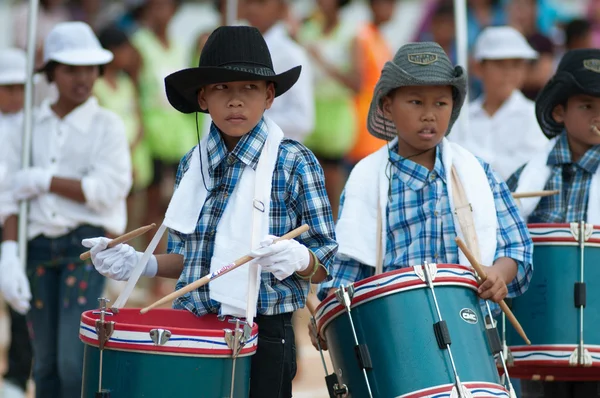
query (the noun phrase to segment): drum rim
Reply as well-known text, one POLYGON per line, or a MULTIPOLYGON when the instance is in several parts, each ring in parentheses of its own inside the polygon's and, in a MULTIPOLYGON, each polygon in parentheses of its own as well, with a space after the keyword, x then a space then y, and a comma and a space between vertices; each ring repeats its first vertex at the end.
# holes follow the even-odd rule
MULTIPOLYGON (((335 298, 332 294, 326 298, 317 306, 315 318, 319 332, 323 329, 341 313, 342 309, 341 304, 337 303, 333 309, 326 312, 323 311, 325 307, 329 306, 335 298)), ((441 263, 436 265, 438 270, 461 270, 466 272, 472 276, 472 283, 469 284, 457 282, 449 282, 435 283, 435 285, 446 285, 463 286, 477 291, 478 285, 475 278, 475 273, 471 267, 458 264, 441 263)), ((372 276, 359 281, 354 284, 355 289, 363 286, 391 276, 415 272, 413 266, 409 266, 377 275, 372 276)), ((369 293, 369 297, 366 297, 361 300, 352 299, 351 309, 361 305, 380 297, 395 293, 392 288, 389 292, 383 290, 387 288, 378 288, 382 290, 381 294, 376 294, 377 290, 369 293)), ((405 288, 408 290, 417 289, 426 287, 426 283, 422 281, 415 283, 413 286, 405 288)))

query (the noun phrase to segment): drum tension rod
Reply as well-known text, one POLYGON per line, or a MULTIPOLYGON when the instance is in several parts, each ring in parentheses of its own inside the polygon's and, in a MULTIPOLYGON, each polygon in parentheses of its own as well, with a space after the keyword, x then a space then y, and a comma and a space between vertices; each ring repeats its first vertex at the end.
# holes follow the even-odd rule
POLYGON ((343 305, 348 317, 352 332, 355 346, 355 353, 357 357, 358 363, 362 370, 369 398, 373 398, 373 395, 367 373, 367 369, 372 369, 372 363, 368 349, 368 347, 364 344, 359 344, 357 335, 351 312, 351 304, 354 293, 354 286, 352 285, 347 286, 341 285, 339 289, 336 292, 336 297, 339 303, 343 305))
POLYGON ((235 327, 233 331, 230 329, 225 329, 225 340, 228 346, 232 351, 232 372, 231 377, 230 398, 234 398, 235 386, 236 361, 242 349, 248 341, 250 339, 252 330, 248 323, 237 318, 233 319, 229 319, 228 322, 235 323, 235 327), (241 325, 244 329, 240 328, 241 325))
POLYGON ((322 363, 325 373, 325 380, 328 392, 330 398, 337 398, 345 396, 348 392, 348 387, 344 384, 339 385, 336 373, 329 374, 320 341, 317 330, 317 325, 314 316, 310 316, 310 321, 313 327, 312 333, 317 343, 318 351, 319 351, 322 363))
POLYGON ((110 391, 102 389, 103 356, 103 352, 105 345, 109 340, 114 330, 114 321, 107 322, 105 319, 106 316, 112 316, 113 312, 107 311, 107 303, 111 301, 103 297, 97 299, 99 300, 100 307, 99 311, 94 311, 93 314, 100 315, 100 319, 96 320, 95 327, 97 333, 100 353, 99 356, 99 381, 98 390, 94 398, 110 398, 110 391))
POLYGON ((589 351, 585 348, 584 341, 584 311, 586 304, 586 286, 584 277, 585 275, 585 251, 586 241, 591 237, 594 227, 590 224, 586 224, 583 220, 578 223, 571 223, 571 230, 578 241, 580 254, 580 280, 574 284, 574 303, 579 313, 579 341, 578 345, 569 358, 569 362, 570 366, 580 366, 589 367, 593 365, 593 360, 589 351))

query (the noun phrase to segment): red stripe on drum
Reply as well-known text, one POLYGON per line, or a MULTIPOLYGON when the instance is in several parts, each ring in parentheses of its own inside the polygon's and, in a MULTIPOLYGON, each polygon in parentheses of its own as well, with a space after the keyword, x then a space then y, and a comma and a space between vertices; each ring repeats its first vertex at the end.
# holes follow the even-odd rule
MULTIPOLYGON (((351 308, 390 294, 427 287, 426 282, 419 277, 415 271, 414 267, 408 267, 367 278, 354 284, 355 291, 351 308)), ((477 291, 478 285, 473 270, 469 267, 450 264, 438 264, 436 276, 434 280, 434 286, 461 286, 477 291)), ((317 308, 316 313, 317 328, 319 331, 337 316, 345 310, 333 294, 324 300, 317 308)))
MULTIPOLYGON (((473 398, 495 397, 508 398, 509 396, 508 390, 502 386, 494 383, 482 382, 468 382, 463 384, 469 391, 473 398)), ((400 396, 399 398, 428 398, 437 397, 435 398, 449 397, 455 385, 451 384, 446 384, 448 385, 438 386, 421 390, 400 396)))

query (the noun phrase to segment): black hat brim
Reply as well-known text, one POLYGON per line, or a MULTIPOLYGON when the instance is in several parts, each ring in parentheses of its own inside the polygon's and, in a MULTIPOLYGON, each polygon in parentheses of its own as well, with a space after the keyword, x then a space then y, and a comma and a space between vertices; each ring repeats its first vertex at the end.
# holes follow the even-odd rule
POLYGON ((275 97, 282 95, 290 89, 297 81, 301 72, 301 66, 297 66, 283 73, 271 76, 244 71, 229 69, 221 67, 198 67, 181 70, 170 75, 165 78, 165 89, 168 100, 173 107, 179 111, 187 114, 196 112, 209 113, 201 109, 198 103, 197 93, 203 87, 211 84, 241 81, 262 81, 273 82, 275 86, 275 97))
POLYGON ((559 105, 565 104, 570 97, 581 94, 588 95, 595 97, 600 97, 600 84, 596 83, 597 79, 585 79, 585 82, 579 82, 571 73, 565 72, 558 72, 546 85, 539 93, 536 99, 536 104, 535 108, 537 120, 544 134, 549 138, 553 138, 562 133, 565 124, 556 122, 553 116, 554 108, 559 105))

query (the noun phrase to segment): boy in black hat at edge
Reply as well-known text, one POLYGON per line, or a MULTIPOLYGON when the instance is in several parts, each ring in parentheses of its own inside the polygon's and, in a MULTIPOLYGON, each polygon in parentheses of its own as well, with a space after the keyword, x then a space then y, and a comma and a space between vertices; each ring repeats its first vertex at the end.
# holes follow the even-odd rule
MULTIPOLYGON (((584 220, 588 223, 600 225, 600 49, 576 49, 568 52, 563 56, 556 73, 541 91, 536 101, 536 117, 544 133, 551 140, 545 150, 533 156, 529 162, 514 173, 507 182, 511 191, 522 192, 533 190, 559 190, 560 194, 541 198, 521 199, 522 214, 528 223, 570 223, 584 220)), ((522 398, 589 398, 600 397, 600 383, 595 381, 589 382, 550 382, 521 380, 522 398)))
MULTIPOLYGON (((330 206, 325 189, 323 173, 314 155, 300 143, 284 138, 281 129, 263 114, 277 97, 293 86, 300 74, 301 66, 275 75, 267 45, 257 28, 238 26, 217 28, 208 39, 200 58, 199 67, 179 71, 165 78, 167 96, 172 106, 183 113, 208 112, 213 120, 209 134, 181 160, 177 174, 175 191, 165 218, 169 231, 168 254, 153 255, 144 272, 145 276, 178 278, 177 290, 249 252, 258 259, 174 301, 173 308, 188 310, 199 316, 211 313, 250 318, 255 314, 259 330, 258 350, 252 359, 250 398, 288 398, 292 396, 292 380, 296 371, 292 312, 304 306, 311 282, 317 283, 329 278, 327 269, 337 250, 330 206), (274 239, 302 225, 307 223, 311 229, 295 239, 273 243, 274 239), (252 289, 253 280, 260 283, 260 289, 252 289)), ((101 274, 117 280, 127 280, 141 254, 125 244, 107 250, 108 238, 93 238, 82 243, 91 249, 93 263, 101 274)))

